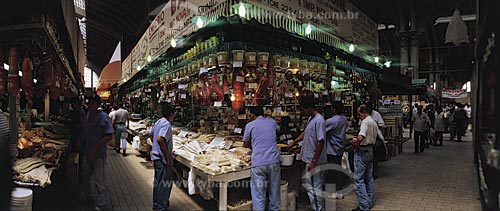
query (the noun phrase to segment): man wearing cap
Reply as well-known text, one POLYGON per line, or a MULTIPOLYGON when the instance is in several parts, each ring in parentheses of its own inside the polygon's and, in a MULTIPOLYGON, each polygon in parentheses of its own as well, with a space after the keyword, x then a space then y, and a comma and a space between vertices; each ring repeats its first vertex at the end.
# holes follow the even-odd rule
MULTIPOLYGON (((301 100, 300 105, 303 115, 309 116, 308 124, 304 132, 299 135, 293 142, 288 145, 288 150, 301 140, 303 140, 301 150, 302 161, 307 164, 305 170, 306 174, 317 166, 327 163, 327 156, 325 144, 326 136, 326 127, 324 118, 315 108, 314 98, 311 96, 304 96, 301 100)), ((312 175, 306 175, 305 183, 307 192, 309 197, 312 209, 318 211, 324 210, 324 199, 322 195, 323 187, 323 177, 321 172, 318 172, 312 175)))
POLYGON ((126 136, 127 130, 129 123, 129 115, 128 111, 124 109, 124 105, 120 104, 119 109, 113 112, 112 119, 111 117, 112 122, 116 129, 115 138, 115 149, 118 154, 120 151, 120 140, 122 144, 123 153, 123 156, 126 156, 126 151, 127 145, 126 136))
POLYGON ((280 210, 280 206, 287 206, 285 205, 280 205, 280 192, 281 170, 280 166, 281 158, 280 151, 277 145, 276 134, 279 128, 276 122, 272 119, 264 117, 263 107, 258 106, 250 108, 251 117, 253 120, 246 125, 243 139, 244 143, 244 147, 252 148, 251 188, 253 210, 265 210, 266 200, 266 190, 269 190, 269 210, 280 210))
POLYGON ((112 138, 114 130, 108 115, 102 111, 98 111, 101 101, 100 97, 94 92, 88 100, 88 111, 85 123, 85 140, 83 153, 84 157, 82 170, 85 195, 83 202, 92 203, 94 197, 93 191, 93 185, 96 189, 95 204, 95 210, 103 210, 106 204, 106 194, 105 173, 104 171, 106 163, 107 149, 107 144, 112 138))
POLYGON ((371 209, 374 205, 374 188, 373 165, 373 160, 374 156, 373 147, 376 141, 378 130, 378 124, 373 120, 369 114, 369 110, 366 105, 362 105, 357 108, 357 113, 360 119, 362 119, 360 131, 357 137, 352 139, 351 142, 355 149, 354 158, 354 180, 357 198, 358 196, 359 206, 352 211, 354 211, 371 209))

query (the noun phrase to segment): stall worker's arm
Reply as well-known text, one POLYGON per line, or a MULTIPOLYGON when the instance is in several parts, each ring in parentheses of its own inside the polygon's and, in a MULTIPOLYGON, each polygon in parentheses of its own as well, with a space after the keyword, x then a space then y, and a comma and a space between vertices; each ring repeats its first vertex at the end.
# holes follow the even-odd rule
POLYGON ((166 125, 161 127, 157 140, 158 142, 161 150, 166 159, 166 165, 171 166, 173 165, 173 162, 172 155, 169 153, 167 145, 167 139, 168 137, 171 141, 172 139, 172 134, 170 126, 169 126, 166 125))
POLYGON ((126 123, 126 128, 129 128, 130 117, 128 111, 125 113, 126 123))
POLYGON ((317 123, 315 126, 315 130, 316 134, 317 144, 315 152, 313 159, 309 165, 308 171, 309 170, 310 171, 314 169, 317 165, 318 160, 320 156, 323 151, 323 148, 325 144, 325 138, 326 134, 325 130, 326 130, 325 122, 321 122, 323 123, 317 123))
POLYGON ((243 139, 244 145, 242 145, 246 148, 251 148, 251 132, 252 128, 251 128, 250 124, 247 124, 245 127, 245 129, 243 139))
POLYGON ((93 146, 87 155, 87 159, 90 161, 94 159, 96 151, 102 147, 106 147, 106 144, 112 139, 112 135, 114 132, 114 130, 109 118, 101 118, 102 121, 101 126, 103 129, 103 134, 106 134, 101 137, 101 138, 97 143, 97 144, 93 146))
POLYGON ((299 136, 294 139, 294 141, 287 146, 287 149, 290 151, 292 147, 300 141, 303 140, 305 132, 304 130, 299 136))

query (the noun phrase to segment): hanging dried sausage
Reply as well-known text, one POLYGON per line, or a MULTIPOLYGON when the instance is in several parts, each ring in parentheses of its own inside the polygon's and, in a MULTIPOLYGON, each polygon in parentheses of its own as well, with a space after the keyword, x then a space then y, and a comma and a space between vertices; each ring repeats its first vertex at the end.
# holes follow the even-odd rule
POLYGON ((241 110, 244 106, 245 99, 244 86, 244 78, 245 74, 243 70, 241 69, 233 72, 233 92, 235 99, 232 103, 232 109, 236 111, 237 111, 241 110))
POLYGON ((33 82, 33 64, 30 58, 26 56, 23 60, 22 67, 22 72, 21 85, 26 97, 26 99, 30 100, 33 96, 33 89, 34 91, 33 82))
POLYGON ((4 51, 0 50, 0 95, 4 95, 7 91, 7 85, 6 87, 7 81, 7 77, 5 70, 3 66, 3 52, 4 51))

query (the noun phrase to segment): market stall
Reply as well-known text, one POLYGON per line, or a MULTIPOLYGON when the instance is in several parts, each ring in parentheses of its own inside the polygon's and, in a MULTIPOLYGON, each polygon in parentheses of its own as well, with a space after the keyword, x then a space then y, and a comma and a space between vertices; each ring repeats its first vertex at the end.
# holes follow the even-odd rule
POLYGON ((13 161, 15 187, 28 187, 34 194, 30 196, 34 204, 43 207, 47 200, 41 200, 53 184, 57 183, 61 184, 68 181, 70 177, 76 180, 78 175, 66 175, 66 162, 70 156, 69 128, 70 116, 70 111, 74 109, 69 104, 70 99, 77 99, 82 89, 82 83, 80 75, 83 71, 85 59, 84 49, 77 46, 83 46, 83 38, 74 35, 80 35, 78 25, 74 23, 75 17, 73 3, 54 1, 32 2, 28 5, 18 2, 1 2, 2 8, 11 8, 3 14, 13 18, 0 20, 0 95, 1 100, 8 103, 8 109, 2 106, 2 110, 9 118, 9 123, 11 150, 13 161), (21 13, 17 11, 26 11, 21 13))
MULTIPOLYGON (((153 123, 160 117, 160 104, 166 103, 174 106, 176 110, 173 125, 179 129, 174 137, 174 153, 176 160, 202 179, 221 183, 219 202, 220 209, 226 209, 227 193, 225 187, 230 181, 249 178, 250 152, 243 148, 242 136, 245 126, 250 120, 249 107, 264 106, 266 116, 275 119, 281 128, 278 137, 278 144, 286 147, 305 127, 308 117, 301 115, 299 104, 301 97, 308 95, 314 97, 319 111, 327 117, 333 101, 341 101, 344 105, 344 113, 349 119, 349 133, 355 135, 359 124, 355 110, 358 105, 377 102, 381 97, 377 79, 383 68, 381 64, 372 60, 377 48, 376 25, 368 19, 367 25, 374 26, 369 38, 356 40, 356 52, 353 43, 340 39, 340 35, 294 18, 280 22, 260 15, 271 12, 281 12, 260 1, 242 3, 235 1, 214 1, 207 4, 200 1, 189 2, 202 10, 184 9, 194 16, 172 19, 181 13, 168 10, 168 4, 161 13, 166 14, 173 13, 171 17, 159 15, 123 63, 118 95, 123 96, 122 101, 129 103, 133 120, 128 131, 135 147, 148 158, 152 143, 148 134, 153 123), (165 33, 170 29, 172 33, 165 33)), ((317 5, 330 3, 317 1, 317 5)), ((349 3, 348 8, 356 9, 349 3)), ((300 5, 290 5, 299 9, 300 5)))

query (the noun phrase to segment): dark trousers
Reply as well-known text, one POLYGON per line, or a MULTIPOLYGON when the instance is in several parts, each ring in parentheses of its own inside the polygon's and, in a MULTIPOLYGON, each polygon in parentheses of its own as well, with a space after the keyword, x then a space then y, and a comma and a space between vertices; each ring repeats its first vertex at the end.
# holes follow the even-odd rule
POLYGON ((420 150, 420 152, 423 152, 425 147, 425 137, 427 136, 427 132, 421 132, 415 131, 414 133, 415 149, 414 153, 418 153, 418 150, 420 150))
POLYGON ((442 145, 443 143, 443 133, 445 132, 441 131, 435 131, 434 144, 436 145, 438 141, 440 142, 439 145, 442 145))
MULTIPOLYGON (((335 184, 336 190, 341 190, 347 182, 347 179, 343 173, 339 171, 330 170, 325 174, 324 183, 335 184)), ((338 156, 328 155, 327 156, 328 163, 333 164, 337 164, 340 168, 341 164, 342 156, 338 156)))
POLYGON ((153 199, 153 211, 163 211, 168 209, 170 204, 169 200, 171 192, 173 180, 173 167, 163 164, 159 159, 154 162, 154 168, 155 172, 154 176, 153 199))

